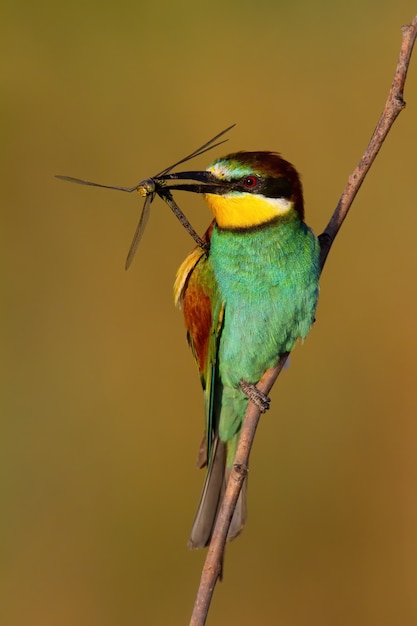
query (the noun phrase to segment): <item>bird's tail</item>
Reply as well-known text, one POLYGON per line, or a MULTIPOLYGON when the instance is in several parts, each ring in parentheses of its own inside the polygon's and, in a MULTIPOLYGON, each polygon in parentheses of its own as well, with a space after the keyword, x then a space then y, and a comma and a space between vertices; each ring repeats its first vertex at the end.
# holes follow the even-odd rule
MULTIPOLYGON (((189 548, 194 549, 206 547, 210 541, 220 505, 224 494, 231 469, 226 467, 226 457, 227 455, 226 444, 220 441, 218 437, 214 441, 210 464, 208 470, 199 504, 192 528, 188 544, 189 548)), ((246 503, 247 477, 243 484, 228 533, 227 540, 229 541, 235 538, 242 530, 246 520, 246 503)))

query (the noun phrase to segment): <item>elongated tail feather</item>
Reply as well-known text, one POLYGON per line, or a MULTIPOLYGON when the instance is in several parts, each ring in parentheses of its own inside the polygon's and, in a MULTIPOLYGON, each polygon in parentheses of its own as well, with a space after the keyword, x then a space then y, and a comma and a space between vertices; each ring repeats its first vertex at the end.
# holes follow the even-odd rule
MULTIPOLYGON (((247 476, 243 483, 242 487, 236 506, 229 529, 227 537, 227 541, 231 541, 240 534, 246 522, 247 512, 247 476)), ((226 478, 225 485, 227 485, 231 470, 231 468, 226 468, 225 477, 226 478)))
MULTIPOLYGON (((230 468, 226 468, 226 444, 220 441, 218 437, 214 441, 211 460, 197 511, 192 528, 188 544, 189 548, 196 549, 205 547, 209 544, 218 512, 231 470, 230 468)), ((232 520, 227 539, 229 541, 235 538, 241 531, 244 525, 246 518, 246 488, 247 480, 245 480, 237 504, 232 520)))

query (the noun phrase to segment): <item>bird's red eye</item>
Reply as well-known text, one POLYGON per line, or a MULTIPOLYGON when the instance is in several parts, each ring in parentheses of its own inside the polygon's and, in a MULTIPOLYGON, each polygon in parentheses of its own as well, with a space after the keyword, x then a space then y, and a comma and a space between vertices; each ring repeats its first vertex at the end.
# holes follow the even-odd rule
POLYGON ((258 180, 256 176, 252 175, 248 175, 243 179, 243 183, 244 187, 248 189, 252 189, 255 188, 258 182, 258 180))

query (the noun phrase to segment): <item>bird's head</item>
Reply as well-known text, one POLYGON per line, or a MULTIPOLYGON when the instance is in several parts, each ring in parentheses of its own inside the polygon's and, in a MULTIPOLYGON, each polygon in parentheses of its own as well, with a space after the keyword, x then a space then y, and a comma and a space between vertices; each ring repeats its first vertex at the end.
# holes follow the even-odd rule
POLYGON ((242 151, 217 159, 211 163, 205 172, 189 172, 169 174, 168 179, 187 179, 199 181, 200 185, 193 183, 174 185, 169 187, 202 193, 214 214, 217 223, 221 228, 234 229, 245 229, 259 226, 280 219, 304 218, 304 207, 301 181, 295 168, 278 154, 273 152, 250 152, 242 151))

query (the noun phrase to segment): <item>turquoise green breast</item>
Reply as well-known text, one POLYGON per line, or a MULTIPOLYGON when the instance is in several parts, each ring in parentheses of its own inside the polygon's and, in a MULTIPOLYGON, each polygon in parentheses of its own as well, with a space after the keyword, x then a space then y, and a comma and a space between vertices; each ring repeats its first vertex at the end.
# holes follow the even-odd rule
POLYGON ((319 247, 317 239, 310 229, 296 217, 284 222, 280 221, 251 231, 213 230, 210 251, 210 258, 222 298, 225 303, 225 315, 219 350, 219 370, 223 386, 237 387, 241 378, 256 384, 266 369, 276 364, 281 354, 291 350, 298 338, 305 338, 313 322, 318 297, 319 261, 319 247))

